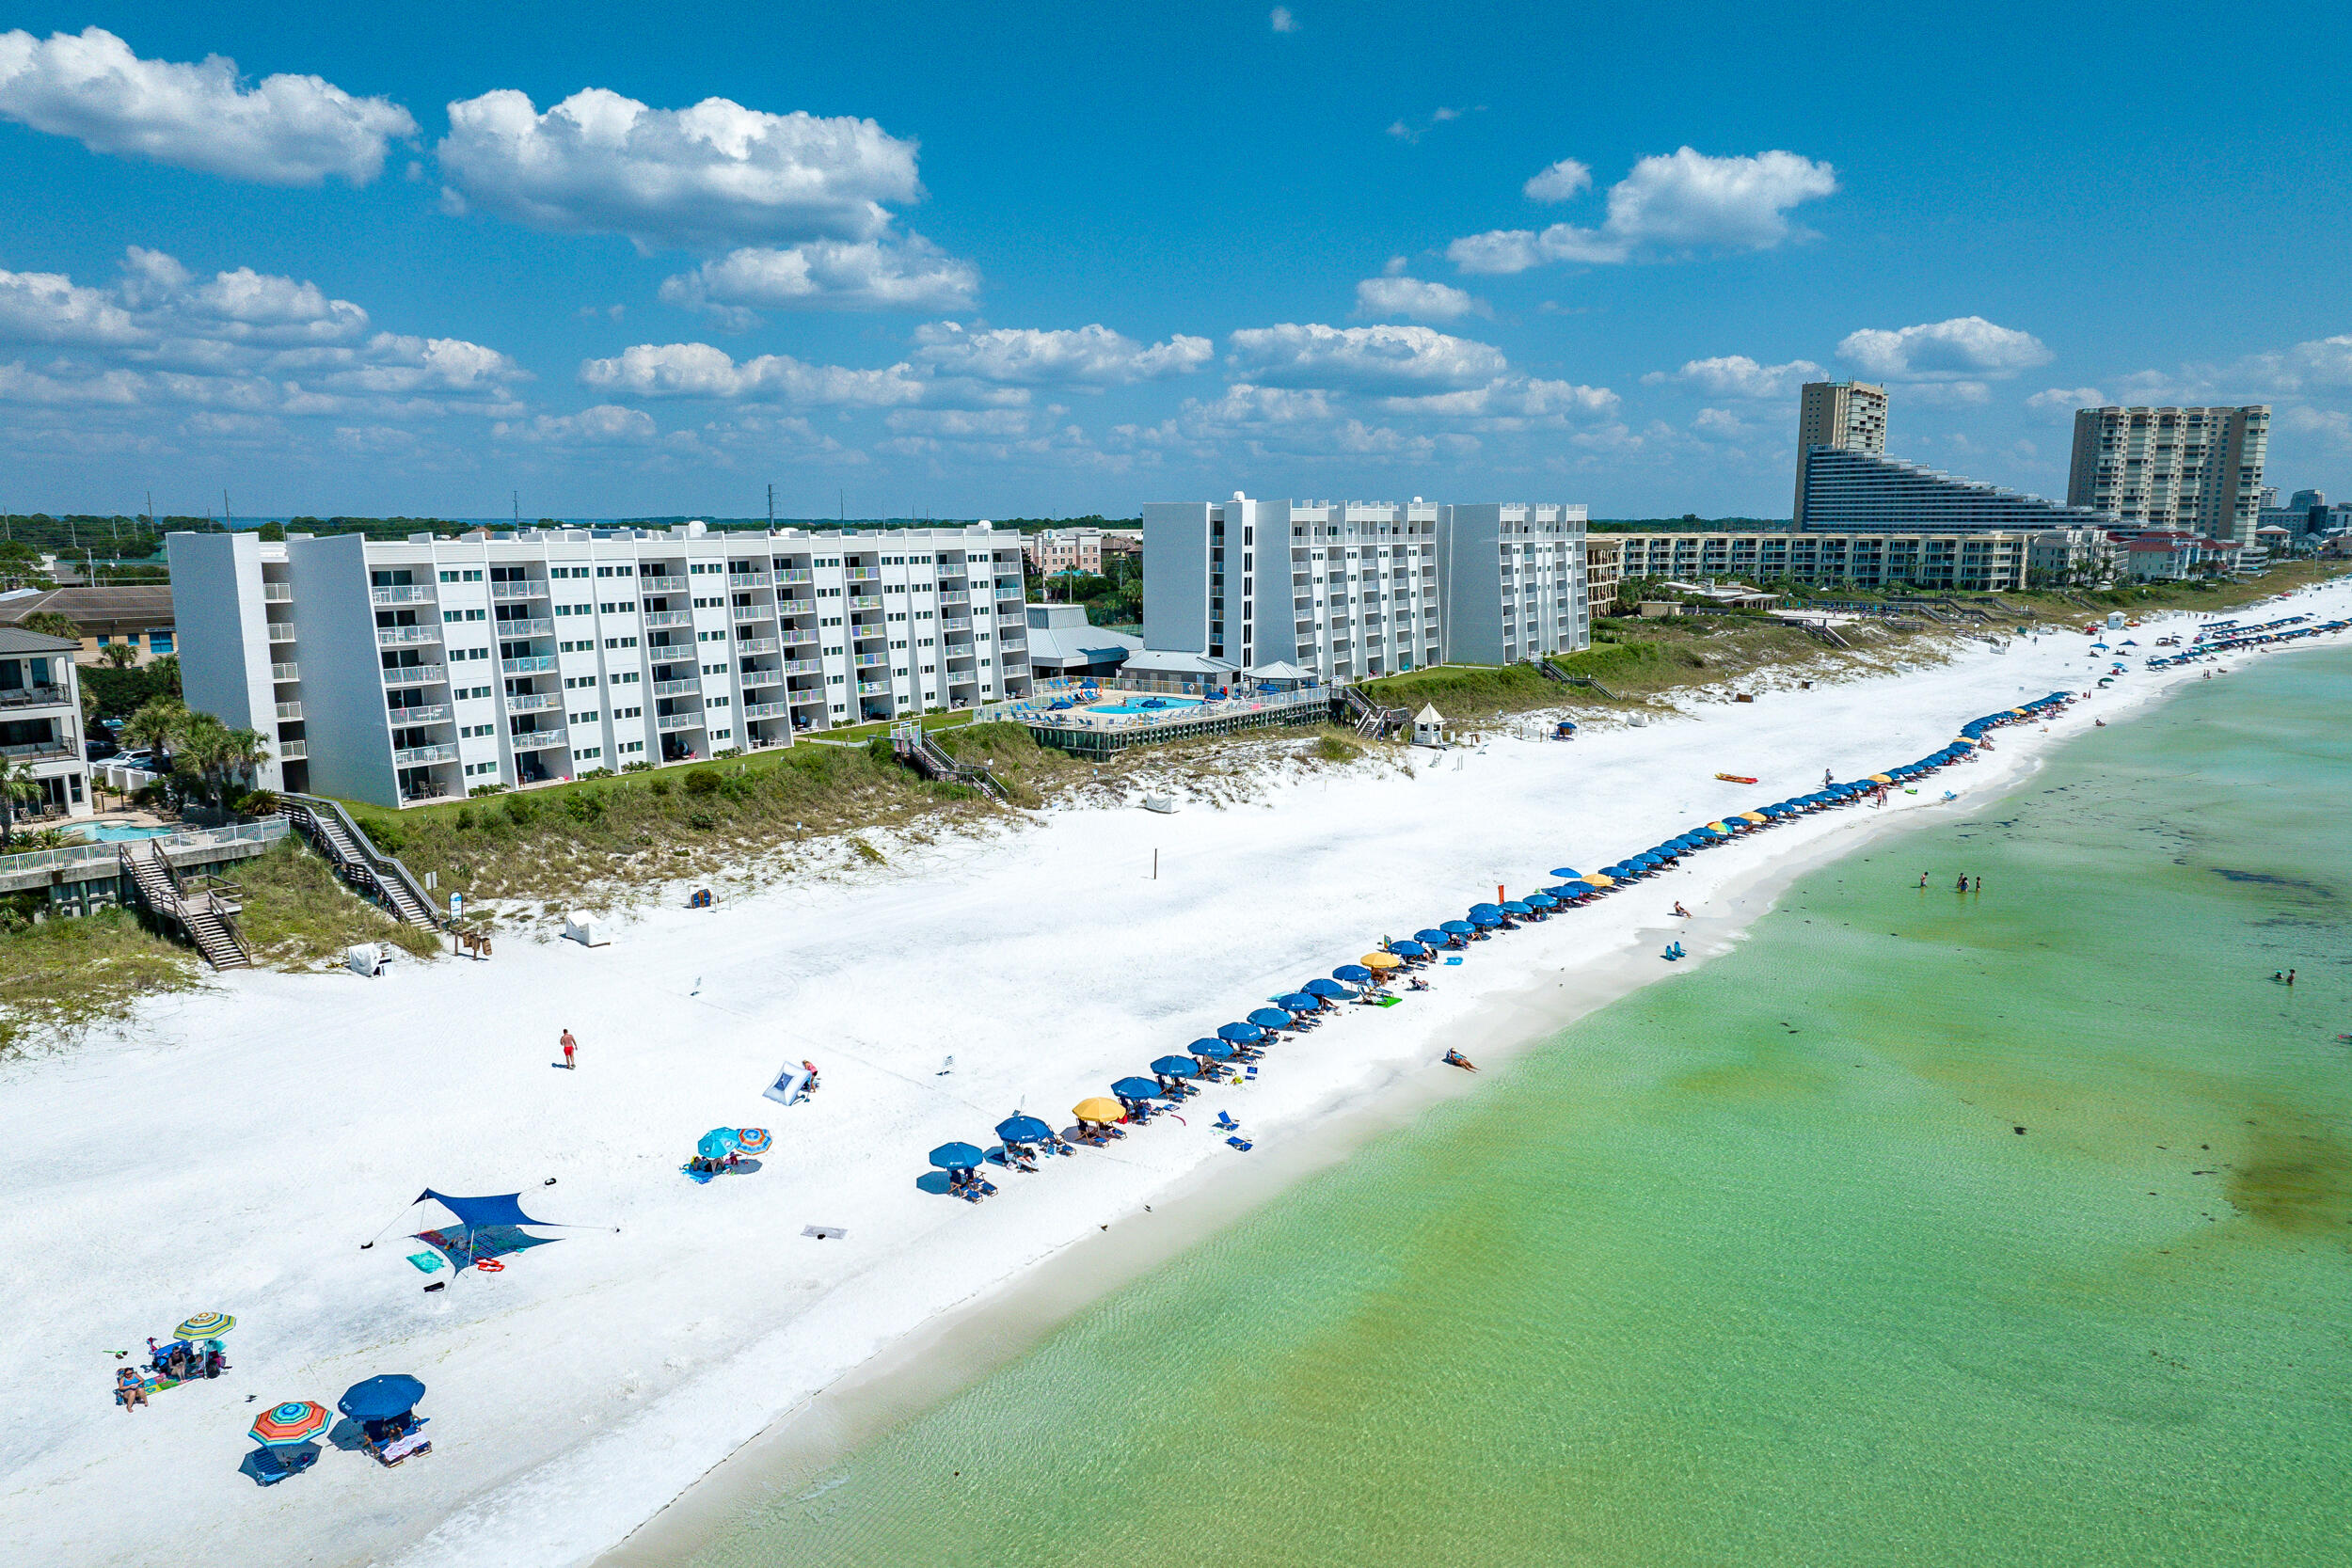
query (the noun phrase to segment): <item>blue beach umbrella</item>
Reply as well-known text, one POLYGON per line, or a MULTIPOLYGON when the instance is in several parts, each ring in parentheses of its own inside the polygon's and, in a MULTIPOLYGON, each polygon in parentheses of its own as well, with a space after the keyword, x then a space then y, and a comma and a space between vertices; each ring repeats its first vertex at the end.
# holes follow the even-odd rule
POLYGON ((1501 913, 1502 905, 1491 902, 1481 902, 1470 907, 1469 913, 1473 917, 1481 913, 1501 913))
POLYGON ((1549 874, 1565 880, 1576 879, 1583 874, 1571 867, 1552 868, 1549 874))
POLYGON ((1488 928, 1499 927, 1502 922, 1502 916, 1498 912, 1473 914, 1470 923, 1474 927, 1488 928))
POLYGON ((1449 920, 1441 924, 1441 930, 1452 936, 1468 936, 1473 934, 1474 927, 1467 922, 1459 920, 1449 920))
POLYGON ((1155 1073, 1173 1078, 1189 1078, 1198 1071, 1197 1062, 1190 1057, 1171 1054, 1154 1060, 1151 1065, 1151 1069, 1155 1073))
POLYGON ((426 1388, 417 1378, 405 1374, 383 1374, 367 1379, 349 1387, 338 1402, 338 1408, 344 1416, 361 1421, 389 1419, 407 1413, 421 1400, 426 1388))
POLYGON ((995 1131, 999 1138, 1009 1144, 1047 1140, 1053 1136, 1053 1129, 1041 1119, 1024 1114, 1017 1114, 995 1126, 995 1131))
POLYGON ((1232 1047, 1221 1038, 1204 1037, 1193 1042, 1187 1049, 1193 1056, 1221 1061, 1231 1059, 1232 1053, 1232 1047))
POLYGON ((1111 1086, 1114 1094, 1126 1100, 1137 1100, 1151 1098, 1158 1093, 1160 1086, 1154 1080, 1135 1076, 1129 1076, 1117 1081, 1111 1086))
POLYGON ((1245 1022, 1230 1022, 1219 1027, 1216 1033, 1219 1038, 1234 1044, 1251 1044, 1263 1038, 1265 1031, 1253 1024, 1245 1022))
POLYGON ((1331 973, 1336 980, 1358 984, 1370 981, 1373 977, 1372 972, 1362 965, 1350 963, 1339 966, 1331 973))
MULTIPOLYGON (((1320 977, 1308 982, 1300 988, 1302 992, 1323 998, 1339 999, 1352 994, 1348 990, 1330 979, 1320 977)), ((1469 927, 1463 927, 1466 933, 1469 927)))
POLYGON ((1425 944, 1418 941, 1400 941, 1393 943, 1391 950, 1398 956, 1409 958, 1424 957, 1428 950, 1425 944))
POLYGON ((1530 907, 1538 910, 1548 910, 1558 907, 1560 900, 1548 892, 1539 892, 1529 895, 1525 901, 1530 907))
POLYGON ((737 1130, 730 1128, 712 1129, 701 1137, 696 1146, 698 1155, 705 1159, 723 1159, 726 1155, 739 1149, 739 1140, 737 1130))
POLYGON ((1269 1006, 1252 1010, 1247 1017, 1247 1022, 1263 1030, 1274 1030, 1287 1027, 1292 1021, 1289 1013, 1278 1007, 1269 1006))
POLYGON ((1276 999, 1276 1005, 1294 1014, 1319 1011, 1321 1006, 1321 998, 1309 992, 1302 991, 1286 994, 1276 999))
POLYGON ((1507 914, 1520 916, 1531 915, 1534 911, 1532 906, 1524 900, 1511 900, 1502 905, 1502 911, 1507 914))
POLYGON ((1435 927, 1417 930, 1414 934, 1414 940, 1428 946, 1440 946, 1444 944, 1446 933, 1435 927))
POLYGON ((929 1156, 930 1162, 935 1167, 949 1170, 972 1169, 977 1167, 984 1160, 983 1152, 973 1145, 961 1142, 950 1142, 933 1149, 929 1156))

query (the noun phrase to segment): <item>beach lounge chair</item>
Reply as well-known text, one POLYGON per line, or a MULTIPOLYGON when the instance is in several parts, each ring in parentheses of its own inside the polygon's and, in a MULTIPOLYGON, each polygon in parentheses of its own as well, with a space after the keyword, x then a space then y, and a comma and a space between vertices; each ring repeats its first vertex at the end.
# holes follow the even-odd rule
POLYGON ((310 1445, 300 1445, 286 1449, 262 1448, 249 1455, 243 1468, 262 1486, 270 1486, 305 1470, 317 1462, 320 1450, 310 1445))
POLYGON ((1219 1131, 1235 1132, 1239 1130, 1241 1124, 1230 1116, 1230 1112, 1221 1109, 1217 1114, 1215 1125, 1219 1131))

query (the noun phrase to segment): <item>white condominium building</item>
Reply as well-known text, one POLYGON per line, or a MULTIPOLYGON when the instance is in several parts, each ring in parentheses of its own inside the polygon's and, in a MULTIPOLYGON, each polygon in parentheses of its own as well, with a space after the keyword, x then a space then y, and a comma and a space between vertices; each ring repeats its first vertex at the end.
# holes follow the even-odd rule
POLYGON ((1244 671, 1277 662, 1295 663, 1327 679, 1365 679, 1456 659, 1492 664, 1584 645, 1582 508, 1497 505, 1449 507, 1426 502, 1260 501, 1238 492, 1228 502, 1145 504, 1145 645, 1151 650, 1204 655, 1244 671), (1449 610, 1464 616, 1459 633, 1449 628, 1449 610))
POLYGON ((869 533, 711 531, 695 522, 665 530, 551 528, 380 542, 350 534, 266 543, 250 533, 168 536, 184 695, 190 705, 275 738, 262 784, 391 805, 789 744, 793 734, 1022 695, 1028 689, 1019 540, 989 529, 913 529, 869 533))
POLYGON ((1794 524, 1801 528, 1806 525, 1808 458, 1816 447, 1880 454, 1885 450, 1888 401, 1883 386, 1854 382, 1804 383, 1801 394, 1794 524))
POLYGON ((2076 411, 2068 499, 2072 505, 2090 508, 2151 529, 2182 529, 2251 546, 2260 524, 2269 409, 2267 404, 2234 407, 2106 406, 2076 411))
POLYGON ((74 657, 80 645, 74 641, 0 626, 0 762, 23 769, 29 778, 24 792, 11 802, 13 816, 20 824, 28 816, 88 816, 94 808, 88 793, 83 718, 74 657))
POLYGON ((1590 644, 1585 550, 1585 506, 1481 503, 1442 506, 1438 525, 1438 577, 1443 585, 1443 650, 1446 662, 1498 664, 1576 651, 1590 644))

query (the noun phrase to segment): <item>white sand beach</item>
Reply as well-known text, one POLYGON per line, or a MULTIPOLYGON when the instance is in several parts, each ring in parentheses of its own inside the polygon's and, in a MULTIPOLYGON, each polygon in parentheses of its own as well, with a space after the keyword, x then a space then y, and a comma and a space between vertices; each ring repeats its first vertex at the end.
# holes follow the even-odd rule
MULTIPOLYGON (((2032 769, 2038 755, 2219 666, 2127 674, 2052 723, 1998 731, 1992 754, 1932 776, 1915 794, 1802 818, 1692 858, 1684 868, 1484 943, 1392 1009, 1358 1008, 1269 1053, 1259 1081, 1028 1176, 993 1170, 1001 1195, 977 1208, 916 1189, 930 1148, 955 1138, 987 1146, 993 1123, 1024 1107, 1061 1127, 1073 1102, 1332 967, 1508 889, 1513 897, 1719 816, 1926 755, 1968 720, 2104 673, 2076 630, 1902 675, 1690 706, 1680 718, 1557 743, 1512 739, 1277 784, 1249 805, 1039 813, 992 838, 926 846, 856 878, 795 885, 701 911, 671 908, 617 926, 612 946, 504 942, 491 962, 404 963, 383 977, 234 974, 204 992, 155 1001, 120 1035, 0 1068, 0 1254, 9 1260, 8 1421, 0 1429, 0 1534, 19 1561, 51 1563, 581 1563, 607 1550, 772 1423, 922 1326, 1196 1181, 1205 1163, 1255 1159, 1439 1054, 1541 1037, 1578 1001, 1689 969, 1627 958, 1655 952, 1676 899, 1703 918, 1689 941, 1699 961, 1766 907, 1778 872, 1933 813, 1965 812, 2032 769), (433 1453, 391 1471, 331 1448, 311 1470, 264 1490, 239 1471, 256 1413, 389 1371, 421 1377, 433 1453), (404 1209, 424 1187, 457 1195, 515 1194, 556 1240, 428 1293, 405 1234, 449 1219, 437 1206, 404 1209), (206 1309, 234 1314, 230 1371, 124 1413, 109 1402, 117 1357, 206 1309), (679 1172, 699 1133, 717 1126, 768 1126, 776 1137, 758 1172, 693 1185, 679 1172), (821 1093, 790 1109, 760 1097, 781 1064, 807 1056, 824 1070, 821 1093), (1260 1149, 1239 1154, 1207 1122, 1219 1106, 1243 1119, 1260 1149), (579 1037, 579 1070, 560 1069, 559 1032, 579 1037)), ((2336 584, 2242 614, 2352 614, 2352 587, 2336 584)), ((2185 615, 2131 630, 2141 657, 2185 615)))

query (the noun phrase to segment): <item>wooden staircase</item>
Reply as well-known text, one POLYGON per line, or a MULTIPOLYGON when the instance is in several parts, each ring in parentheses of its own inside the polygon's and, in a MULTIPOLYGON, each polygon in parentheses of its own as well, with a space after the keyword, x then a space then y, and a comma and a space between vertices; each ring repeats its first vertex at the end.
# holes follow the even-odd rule
POLYGON ((338 802, 316 797, 281 795, 279 810, 329 863, 339 879, 403 922, 428 931, 441 930, 447 925, 402 862, 378 850, 338 802))
POLYGON ((233 922, 238 908, 217 892, 186 893, 155 840, 134 840, 120 845, 118 861, 136 891, 137 899, 158 922, 177 929, 216 971, 251 967, 251 960, 233 922))
POLYGON ((1352 685, 1340 688, 1347 720, 1358 735, 1374 739, 1386 739, 1391 734, 1409 731, 1412 714, 1405 707, 1385 707, 1374 703, 1352 685))
POLYGON ((896 723, 891 730, 893 755, 933 782, 956 783, 976 787, 1002 805, 1010 803, 1003 786, 987 768, 960 762, 936 744, 917 721, 896 723))

